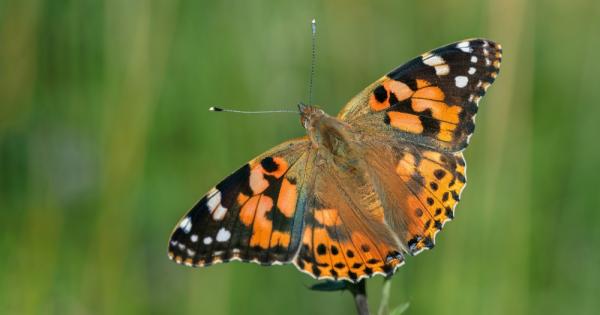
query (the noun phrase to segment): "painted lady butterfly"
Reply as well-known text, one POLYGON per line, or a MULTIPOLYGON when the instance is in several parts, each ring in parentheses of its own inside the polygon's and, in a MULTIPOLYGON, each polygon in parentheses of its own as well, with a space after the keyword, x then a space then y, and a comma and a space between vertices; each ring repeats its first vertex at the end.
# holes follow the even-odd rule
POLYGON ((415 255, 434 246, 436 233, 454 216, 454 210, 466 182, 466 167, 462 152, 474 131, 474 120, 479 101, 498 74, 501 58, 501 45, 485 39, 471 39, 448 45, 424 54, 385 75, 354 97, 335 118, 316 107, 299 105, 301 122, 307 131, 307 136, 282 143, 243 166, 209 191, 181 220, 173 232, 168 248, 169 257, 178 263, 190 266, 204 266, 233 260, 248 261, 266 265, 292 263, 300 270, 316 278, 355 281, 377 274, 390 275, 404 263, 404 253, 415 255))

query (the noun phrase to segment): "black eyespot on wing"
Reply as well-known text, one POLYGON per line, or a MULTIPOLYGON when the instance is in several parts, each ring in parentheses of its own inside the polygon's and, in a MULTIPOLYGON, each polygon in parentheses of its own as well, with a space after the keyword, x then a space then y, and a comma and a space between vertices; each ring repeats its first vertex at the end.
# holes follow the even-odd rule
POLYGON ((326 246, 323 244, 319 244, 317 247, 317 253, 320 255, 325 255, 327 251, 326 246))
POLYGON ((261 161, 261 165, 265 171, 270 172, 275 172, 279 167, 272 157, 267 157, 262 160, 261 161))
POLYGON ((382 103, 386 101, 388 97, 388 93, 384 87, 380 85, 373 91, 376 100, 381 103, 382 103))

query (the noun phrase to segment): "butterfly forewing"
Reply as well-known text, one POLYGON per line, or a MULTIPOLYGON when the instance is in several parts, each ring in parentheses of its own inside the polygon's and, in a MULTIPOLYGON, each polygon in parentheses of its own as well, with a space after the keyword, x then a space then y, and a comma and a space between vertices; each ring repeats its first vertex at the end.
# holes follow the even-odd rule
POLYGON ((501 46, 491 41, 482 39, 473 39, 451 44, 426 53, 397 68, 371 85, 350 101, 337 117, 350 122, 364 130, 379 130, 396 134, 399 140, 450 152, 458 151, 465 148, 474 130, 474 119, 479 101, 498 74, 501 58, 501 46))
POLYGON ((264 264, 290 261, 297 250, 298 242, 303 222, 302 213, 296 214, 296 207, 301 191, 302 178, 304 171, 308 141, 304 138, 287 142, 280 145, 244 165, 217 185, 192 208, 179 222, 172 234, 169 246, 169 257, 179 263, 195 266, 202 266, 232 260, 252 261, 264 264))

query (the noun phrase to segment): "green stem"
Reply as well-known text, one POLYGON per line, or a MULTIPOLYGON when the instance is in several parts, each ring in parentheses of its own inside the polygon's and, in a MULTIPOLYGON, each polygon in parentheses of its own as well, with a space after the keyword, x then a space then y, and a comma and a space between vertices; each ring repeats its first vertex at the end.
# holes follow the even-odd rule
POLYGON ((389 300, 391 288, 391 281, 389 278, 385 278, 382 290, 382 295, 380 304, 377 315, 385 315, 389 313, 389 300))

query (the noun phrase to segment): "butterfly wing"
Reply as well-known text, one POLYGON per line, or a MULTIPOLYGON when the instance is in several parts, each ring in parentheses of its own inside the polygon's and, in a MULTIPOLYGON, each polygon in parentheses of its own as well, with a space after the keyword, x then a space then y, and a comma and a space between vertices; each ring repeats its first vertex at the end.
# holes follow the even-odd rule
POLYGON ((384 209, 386 225, 400 238, 402 250, 413 255, 434 246, 436 233, 443 227, 444 223, 454 217, 454 210, 466 182, 466 167, 462 152, 474 130, 474 121, 478 102, 498 74, 501 58, 501 47, 490 40, 474 39, 451 44, 423 54, 389 73, 369 86, 350 101, 339 114, 339 118, 349 123, 360 136, 361 155, 364 160, 375 190, 380 197, 379 201, 384 209))
POLYGON ((441 47, 420 56, 392 71, 369 86, 351 100, 337 116, 342 119, 349 122, 361 130, 375 130, 379 133, 389 133, 394 135, 397 139, 448 152, 455 152, 465 148, 474 130, 474 118, 478 108, 478 102, 498 74, 501 58, 501 46, 489 40, 479 39, 471 39, 441 47))
POLYGON ((380 197, 380 202, 385 211, 385 221, 387 225, 400 239, 403 250, 411 255, 415 255, 434 246, 436 233, 440 231, 445 223, 454 217, 454 211, 466 182, 466 167, 462 152, 453 153, 433 150, 414 145, 409 143, 386 145, 382 142, 372 141, 366 141, 364 151, 364 157, 368 161, 367 168, 371 176, 374 187, 380 197))
POLYGON ((307 162, 307 168, 310 172, 306 188, 312 192, 303 203, 305 207, 305 223, 299 252, 293 263, 301 270, 317 278, 354 281, 377 274, 390 275, 405 262, 402 252, 415 255, 422 251, 434 247, 436 233, 442 229, 445 222, 453 218, 454 210, 466 181, 464 160, 461 152, 453 153, 433 150, 406 143, 395 143, 384 137, 364 134, 357 140, 352 140, 349 145, 356 154, 338 155, 327 150, 313 151, 307 162))
POLYGON ((305 137, 281 144, 247 163, 213 188, 181 219, 171 235, 168 251, 170 258, 177 262, 192 266, 203 266, 231 260, 251 261, 263 264, 280 263, 290 261, 297 251, 303 220, 304 213, 297 210, 297 201, 301 199, 303 178, 309 142, 305 137))
POLYGON ((316 150, 313 157, 308 160, 311 176, 308 190, 313 192, 305 202, 306 209, 304 230, 301 241, 301 247, 294 263, 299 270, 319 279, 327 279, 355 281, 377 274, 390 275, 404 262, 399 241, 385 223, 383 208, 368 175, 364 173, 364 161, 345 157, 335 162, 331 158, 331 152, 316 150))
POLYGON ((376 274, 390 274, 403 263, 398 241, 383 223, 383 208, 376 206, 374 190, 370 189, 365 178, 359 180, 355 174, 346 172, 331 164, 316 162, 323 160, 322 152, 311 147, 306 137, 282 144, 252 160, 217 185, 192 208, 179 222, 172 234, 169 245, 169 257, 178 263, 193 266, 204 266, 232 260, 250 261, 267 265, 293 261, 298 268, 316 278, 343 279, 353 281, 376 274))

